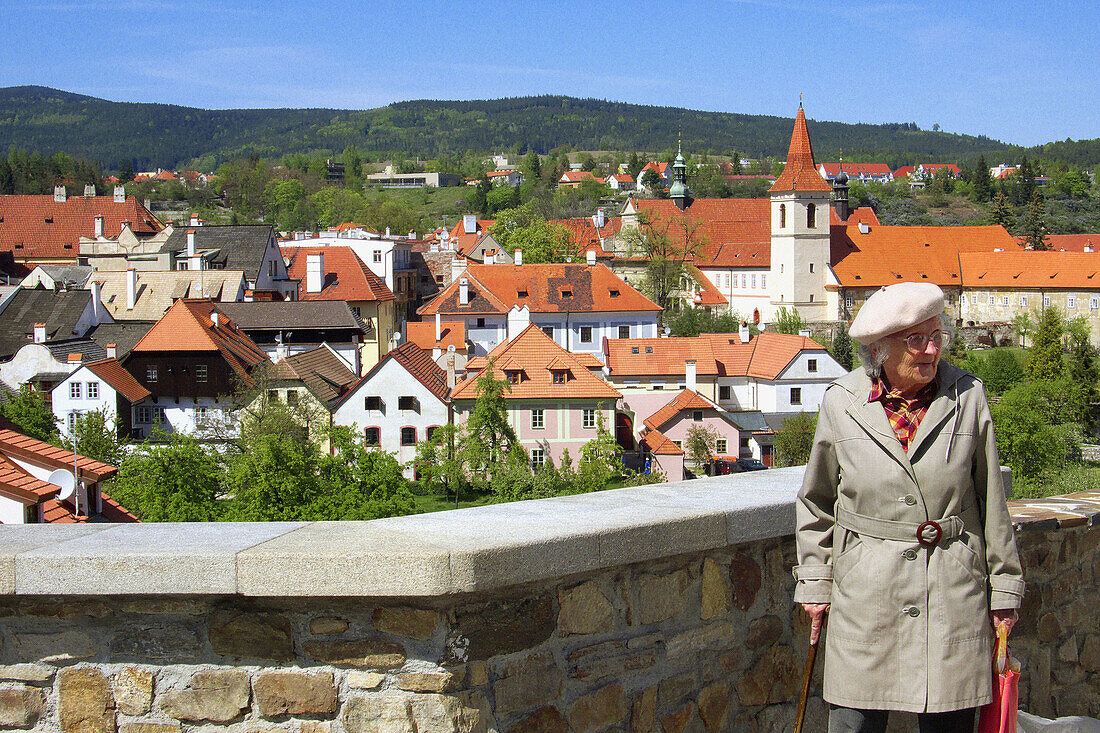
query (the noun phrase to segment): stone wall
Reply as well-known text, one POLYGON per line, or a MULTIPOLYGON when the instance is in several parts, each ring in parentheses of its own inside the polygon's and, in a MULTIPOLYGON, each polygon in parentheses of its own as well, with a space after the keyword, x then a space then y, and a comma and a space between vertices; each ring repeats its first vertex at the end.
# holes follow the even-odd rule
MULTIPOLYGON (((790 529, 800 469, 786 469, 653 487, 367 523, 303 525, 166 525, 135 528, 72 528, 49 536, 0 528, 0 680, 0 728, 71 733, 332 733, 368 731, 789 731, 805 656, 807 628, 791 602, 794 549, 790 529), (432 560, 446 554, 447 569, 432 560)), ((1013 648, 1025 663, 1020 702, 1036 714, 1097 714, 1100 697, 1100 636, 1096 574, 1100 496, 1080 495, 1013 506, 1030 587, 1013 648)), ((811 702, 806 730, 824 730, 824 707, 818 697, 811 702)), ((910 719, 898 715, 893 727, 901 731, 910 719)), ((820 694, 820 659, 814 693, 820 694)))

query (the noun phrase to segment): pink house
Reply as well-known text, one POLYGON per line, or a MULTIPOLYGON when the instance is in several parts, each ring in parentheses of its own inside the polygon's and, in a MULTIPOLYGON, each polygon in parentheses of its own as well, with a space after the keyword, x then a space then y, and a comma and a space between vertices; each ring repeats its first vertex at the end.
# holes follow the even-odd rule
POLYGON ((622 394, 597 375, 602 365, 592 355, 570 353, 559 346, 536 325, 530 325, 513 339, 497 346, 485 357, 474 358, 467 362, 467 378, 453 388, 452 397, 456 425, 463 424, 473 408, 477 397, 477 379, 492 360, 494 376, 507 381, 509 388, 505 393, 509 420, 522 446, 528 451, 533 468, 538 468, 551 459, 558 466, 566 449, 575 463, 579 459, 581 448, 596 436, 600 415, 607 430, 613 431, 615 407, 622 394))
POLYGON ((645 426, 642 441, 653 455, 668 480, 681 480, 684 475, 671 473, 678 467, 682 473, 689 430, 694 426, 712 428, 718 436, 715 452, 716 457, 738 458, 740 432, 738 427, 717 404, 690 389, 683 389, 660 409, 644 421, 645 426), (681 456, 671 459, 664 457, 673 455, 664 441, 670 441, 673 446, 681 451, 681 456))

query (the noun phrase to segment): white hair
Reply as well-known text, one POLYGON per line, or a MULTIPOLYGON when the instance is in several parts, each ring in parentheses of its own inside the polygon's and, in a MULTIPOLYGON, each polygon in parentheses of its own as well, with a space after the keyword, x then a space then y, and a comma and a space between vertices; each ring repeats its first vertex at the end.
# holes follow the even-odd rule
MULTIPOLYGON (((882 366, 888 358, 890 352, 889 335, 869 344, 861 344, 858 351, 859 357, 866 373, 872 378, 879 378, 882 373, 882 366)), ((953 338, 955 329, 946 314, 940 316, 940 330, 946 332, 953 338)))

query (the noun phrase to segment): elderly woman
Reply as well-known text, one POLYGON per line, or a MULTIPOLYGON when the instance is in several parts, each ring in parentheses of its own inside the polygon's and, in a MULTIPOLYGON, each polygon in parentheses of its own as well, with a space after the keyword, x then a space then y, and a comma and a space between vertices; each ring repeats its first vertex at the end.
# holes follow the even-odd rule
POLYGON ((862 367, 833 382, 825 393, 797 510, 798 565, 795 598, 812 617, 811 636, 815 642, 827 613, 824 699, 830 704, 829 731, 885 731, 889 710, 916 712, 921 731, 973 731, 975 709, 992 699, 992 625, 1013 624, 1025 589, 1007 507, 993 430, 983 386, 974 375, 939 360, 951 337, 941 324, 945 297, 937 286, 925 283, 901 283, 880 289, 868 299, 851 326, 850 335, 861 343, 862 367))

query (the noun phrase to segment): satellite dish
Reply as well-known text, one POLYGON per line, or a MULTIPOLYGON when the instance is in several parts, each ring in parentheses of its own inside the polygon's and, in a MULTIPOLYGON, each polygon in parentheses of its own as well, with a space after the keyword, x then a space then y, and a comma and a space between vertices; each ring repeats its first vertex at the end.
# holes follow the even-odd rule
POLYGON ((71 471, 64 469, 56 469, 46 478, 49 483, 57 486, 61 489, 57 497, 58 500, 66 500, 74 494, 76 486, 76 481, 74 475, 71 471))

